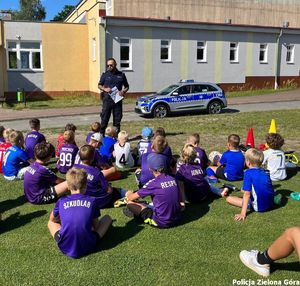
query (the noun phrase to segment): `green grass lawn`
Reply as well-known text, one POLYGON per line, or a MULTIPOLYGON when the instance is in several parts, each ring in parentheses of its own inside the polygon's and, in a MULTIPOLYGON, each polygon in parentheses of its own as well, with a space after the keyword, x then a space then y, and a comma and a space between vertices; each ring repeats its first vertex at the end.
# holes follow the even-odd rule
MULTIPOLYGON (((179 226, 166 230, 160 230, 141 224, 124 216, 121 209, 104 209, 101 214, 109 214, 115 220, 112 227, 102 242, 99 252, 77 260, 71 259, 61 254, 47 230, 47 220, 54 205, 32 206, 23 199, 23 182, 7 182, 0 176, 1 201, 0 206, 2 217, 0 224, 1 241, 0 248, 0 264, 1 270, 0 285, 222 285, 234 285, 232 280, 251 279, 258 285, 257 281, 260 277, 242 265, 238 256, 241 249, 264 249, 288 227, 299 225, 300 203, 290 199, 290 192, 299 191, 300 175, 294 172, 289 180, 274 183, 275 191, 285 196, 281 207, 266 213, 250 213, 244 222, 235 222, 232 217, 241 210, 226 204, 225 200, 220 198, 197 205, 189 205, 183 215, 183 220, 179 226)), ((271 119, 275 117, 278 130, 286 139, 285 150, 295 150, 300 154, 300 110, 283 111, 225 114, 213 116, 209 115, 200 115, 173 117, 165 119, 150 119, 140 122, 124 122, 123 126, 133 137, 139 134, 143 126, 147 125, 154 128, 162 126, 166 129, 168 140, 174 154, 178 154, 188 134, 199 131, 201 137, 201 143, 208 153, 213 150, 225 151, 226 137, 232 132, 240 134, 242 143, 245 143, 248 128, 253 127, 256 144, 263 143, 264 134, 268 131, 271 119)), ((284 285, 284 279, 299 280, 299 264, 295 253, 289 257, 278 262, 268 281, 280 281, 284 285)), ((124 178, 112 184, 130 189, 136 188, 132 172, 124 172, 124 178)), ((78 131, 76 140, 80 145, 88 131, 88 126, 81 126, 78 131)), ((47 130, 41 129, 43 133, 53 141, 59 129, 47 130)), ((237 186, 241 187, 241 182, 237 182, 237 186)))

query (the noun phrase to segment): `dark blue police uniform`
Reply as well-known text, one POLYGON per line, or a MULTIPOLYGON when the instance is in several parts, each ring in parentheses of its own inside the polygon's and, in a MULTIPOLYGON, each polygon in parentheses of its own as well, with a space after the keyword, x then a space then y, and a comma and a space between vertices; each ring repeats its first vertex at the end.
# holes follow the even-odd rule
MULTIPOLYGON (((101 116, 101 128, 100 133, 104 134, 110 118, 111 112, 113 113, 113 124, 117 129, 118 133, 120 130, 120 125, 122 117, 122 101, 115 103, 107 92, 102 92, 102 98, 103 102, 101 116)), ((99 83, 99 85, 106 87, 111 87, 109 88, 117 87, 120 92, 123 86, 126 88, 130 88, 125 74, 117 69, 113 72, 109 71, 104 72, 101 76, 99 83)))

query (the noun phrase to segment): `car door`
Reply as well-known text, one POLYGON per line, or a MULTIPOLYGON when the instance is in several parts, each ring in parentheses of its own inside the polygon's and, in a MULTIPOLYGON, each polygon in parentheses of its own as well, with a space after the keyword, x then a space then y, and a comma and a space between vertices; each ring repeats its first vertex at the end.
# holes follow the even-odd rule
POLYGON ((205 103, 206 99, 207 91, 208 90, 206 85, 202 84, 196 84, 192 86, 193 102, 193 110, 195 110, 204 109, 206 105, 205 103))
POLYGON ((171 97, 172 104, 171 111, 184 111, 189 110, 192 108, 193 102, 193 94, 191 93, 192 89, 192 85, 183 85, 173 92, 171 96, 172 98, 171 97))

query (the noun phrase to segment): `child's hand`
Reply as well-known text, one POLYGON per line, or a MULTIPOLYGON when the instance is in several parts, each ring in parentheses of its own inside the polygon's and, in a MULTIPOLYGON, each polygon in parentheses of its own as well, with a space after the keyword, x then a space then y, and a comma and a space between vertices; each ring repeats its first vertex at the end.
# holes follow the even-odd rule
POLYGON ((234 220, 238 221, 242 221, 245 220, 246 216, 247 215, 237 214, 236 214, 234 218, 234 220))
POLYGON ((185 202, 180 202, 181 210, 182 211, 186 210, 185 209, 185 202))

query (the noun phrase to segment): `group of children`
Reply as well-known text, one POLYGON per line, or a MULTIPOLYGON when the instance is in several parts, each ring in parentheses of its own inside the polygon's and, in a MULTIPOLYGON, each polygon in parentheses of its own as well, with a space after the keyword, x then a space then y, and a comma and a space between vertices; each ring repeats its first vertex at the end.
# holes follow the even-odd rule
POLYGON ((91 125, 91 132, 87 135, 85 144, 80 147, 75 142, 76 125, 67 124, 64 133, 58 136, 56 150, 39 131, 40 123, 38 119, 31 119, 30 124, 31 130, 24 139, 22 132, 9 129, 0 129, 0 159, 4 178, 11 181, 24 178, 24 193, 29 202, 35 204, 56 203, 49 220, 48 227, 62 253, 75 258, 80 257, 95 250, 97 243, 104 235, 113 221, 108 215, 99 220, 100 209, 122 204, 127 205, 123 210, 125 215, 137 218, 155 227, 168 228, 178 224, 187 203, 199 203, 214 195, 225 197, 228 203, 241 208, 241 212, 234 217, 237 221, 246 219, 247 210, 262 212, 268 211, 274 207, 274 193, 272 181, 286 179, 285 158, 281 147, 285 140, 278 134, 268 134, 266 140, 269 148, 264 152, 251 148, 244 153, 239 149, 240 139, 235 133, 228 136, 227 149, 218 160, 209 160, 204 149, 200 147, 200 134, 189 135, 178 160, 173 155, 167 140, 165 130, 161 127, 154 131, 149 127, 144 127, 141 134, 142 138, 132 150, 126 130, 118 133, 114 127, 107 127, 105 134, 100 134, 100 124, 96 122, 91 125), (112 187, 109 181, 119 179, 121 175, 120 169, 134 167, 138 190, 134 192, 112 187), (229 195, 233 188, 230 184, 218 189, 214 184, 220 179, 230 181, 243 180, 242 190, 243 198, 229 195), (57 157, 56 172, 66 176, 66 181, 47 166, 52 157, 57 157), (149 203, 139 200, 149 196, 153 200, 149 203))

